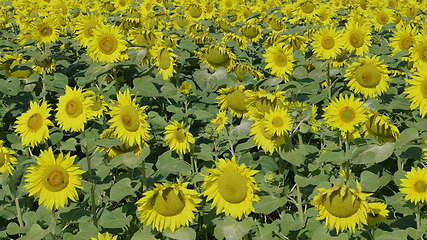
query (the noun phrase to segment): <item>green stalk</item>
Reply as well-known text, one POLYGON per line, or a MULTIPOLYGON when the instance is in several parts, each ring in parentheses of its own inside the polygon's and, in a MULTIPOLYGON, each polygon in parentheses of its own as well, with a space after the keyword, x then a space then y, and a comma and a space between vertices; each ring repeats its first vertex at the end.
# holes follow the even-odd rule
POLYGON ((23 220, 22 218, 22 214, 19 202, 19 200, 16 196, 15 199, 15 203, 17 215, 17 217, 20 228, 23 228, 24 226, 23 220))
POLYGON ((416 218, 416 223, 417 231, 421 231, 421 207, 420 205, 422 204, 418 203, 417 205, 415 214, 416 218))
MULTIPOLYGON (((91 182, 90 196, 91 204, 91 212, 93 224, 98 227, 97 222, 96 210, 95 191, 95 185, 94 180, 92 176, 90 176, 91 178, 90 182, 91 182)), ((88 152, 88 145, 86 144, 85 154, 86 156, 88 172, 91 174, 92 166, 91 168, 91 163, 88 152)))

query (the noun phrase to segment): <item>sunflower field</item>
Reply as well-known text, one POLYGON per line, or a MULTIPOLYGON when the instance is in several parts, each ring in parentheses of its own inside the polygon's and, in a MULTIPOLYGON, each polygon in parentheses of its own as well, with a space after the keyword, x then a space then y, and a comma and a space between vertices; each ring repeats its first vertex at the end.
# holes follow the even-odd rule
POLYGON ((419 240, 427 235, 427 0, 44 0, 0 0, 0 239, 43 240, 256 240, 322 239, 419 240))

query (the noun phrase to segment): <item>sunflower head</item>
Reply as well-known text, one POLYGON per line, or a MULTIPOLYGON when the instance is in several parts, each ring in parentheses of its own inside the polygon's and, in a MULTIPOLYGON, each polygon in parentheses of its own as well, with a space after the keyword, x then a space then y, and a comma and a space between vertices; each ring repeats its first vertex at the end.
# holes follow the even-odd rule
POLYGON ((202 61, 204 63, 210 67, 211 69, 215 69, 219 67, 223 67, 227 69, 233 66, 235 58, 235 55, 231 50, 224 46, 216 44, 214 44, 209 46, 202 49, 198 54, 202 61))
POLYGON ((89 240, 117 240, 117 236, 111 235, 108 233, 103 233, 105 234, 98 233, 97 236, 97 238, 92 238, 89 240))
POLYGON ((262 30, 260 26, 252 22, 248 22, 240 28, 242 35, 248 39, 253 42, 257 42, 262 36, 262 30))
POLYGON ((410 106, 411 110, 415 109, 420 108, 420 113, 422 118, 423 117, 427 114, 427 71, 423 70, 425 71, 421 71, 415 76, 411 78, 413 79, 406 79, 406 80, 410 85, 411 86, 405 88, 405 92, 407 95, 406 97, 410 100, 411 104, 410 106))
POLYGON ((427 169, 415 167, 411 169, 411 171, 406 173, 406 178, 401 179, 400 190, 405 196, 405 200, 408 200, 416 204, 419 203, 427 203, 427 169))
POLYGON ((365 134, 366 135, 370 135, 374 136, 381 142, 395 142, 398 138, 400 135, 399 129, 393 124, 388 116, 382 115, 378 113, 371 112, 370 111, 368 120, 366 121, 364 126, 365 134))
POLYGON ((270 69, 272 74, 279 77, 283 78, 285 82, 289 81, 289 76, 292 72, 294 67, 294 60, 293 56, 292 51, 286 48, 284 44, 279 44, 270 47, 266 49, 266 53, 264 55, 265 60, 267 64, 265 67, 266 69, 270 69))
POLYGON ((372 203, 368 203, 369 211, 368 210, 367 221, 368 225, 373 226, 385 221, 388 215, 389 211, 388 209, 387 211, 387 205, 383 203, 379 202, 374 202, 372 203))
POLYGON ((195 143, 195 140, 192 134, 187 130, 182 122, 178 122, 174 120, 170 124, 165 127, 165 140, 168 145, 170 149, 175 151, 179 154, 186 154, 184 153, 190 152, 190 146, 195 143))
POLYGON ((221 110, 228 110, 233 115, 240 118, 246 115, 248 111, 248 95, 249 91, 245 89, 244 85, 238 85, 240 86, 219 89, 218 92, 220 94, 217 98, 221 110))
POLYGON ((281 136, 285 134, 291 130, 292 126, 292 120, 288 110, 280 107, 276 107, 275 109, 265 114, 264 119, 264 125, 267 132, 274 135, 281 136))
POLYGON ((14 170, 13 165, 17 164, 17 160, 15 156, 16 152, 10 149, 3 145, 4 143, 1 139, 0 141, 0 173, 3 174, 12 174, 14 170))
POLYGON ((92 57, 95 61, 103 62, 112 63, 127 59, 126 47, 126 43, 123 39, 119 27, 111 25, 98 25, 93 31, 93 38, 90 42, 88 46, 88 55, 92 57))

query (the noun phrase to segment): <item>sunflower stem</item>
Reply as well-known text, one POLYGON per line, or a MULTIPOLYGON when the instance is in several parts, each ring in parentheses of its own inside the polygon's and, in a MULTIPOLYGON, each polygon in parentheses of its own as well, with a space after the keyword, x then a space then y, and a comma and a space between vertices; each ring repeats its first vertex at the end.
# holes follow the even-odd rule
POLYGON ((300 221, 300 222, 303 227, 304 223, 304 213, 302 205, 302 195, 298 184, 296 184, 297 202, 297 208, 300 221))
MULTIPOLYGON (((328 86, 328 99, 331 99, 332 91, 332 81, 328 86)), ((327 64, 327 80, 325 81, 329 81, 330 79, 330 65, 328 61, 327 64)))
POLYGON ((402 161, 399 155, 396 154, 397 160, 397 166, 399 171, 403 171, 403 168, 402 161))
POLYGON ((20 227, 23 228, 24 226, 24 224, 22 218, 22 214, 20 206, 18 197, 15 197, 15 204, 17 213, 17 217, 18 221, 20 227))
POLYGON ((91 212, 93 223, 96 227, 98 226, 97 223, 96 204, 95 197, 95 185, 93 177, 91 171, 92 171, 90 157, 89 159, 88 148, 88 144, 86 144, 85 152, 87 164, 88 171, 90 175, 91 188, 90 191, 91 208, 91 212))
POLYGON ((422 204, 418 203, 416 209, 415 215, 416 219, 416 223, 417 231, 421 231, 421 205, 422 204))

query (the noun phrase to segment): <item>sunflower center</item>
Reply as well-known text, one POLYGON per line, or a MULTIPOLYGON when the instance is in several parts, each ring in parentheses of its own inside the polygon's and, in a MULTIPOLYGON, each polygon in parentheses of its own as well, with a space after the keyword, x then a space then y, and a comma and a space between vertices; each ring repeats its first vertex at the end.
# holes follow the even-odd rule
POLYGON ((169 53, 167 49, 165 48, 164 48, 160 51, 159 58, 159 65, 162 70, 166 70, 170 67, 171 63, 169 53))
POLYGON ((31 115, 28 120, 27 125, 31 130, 39 130, 43 123, 43 119, 41 115, 38 113, 34 113, 36 114, 31 115))
POLYGON ((302 4, 301 9, 304 13, 309 14, 313 12, 315 8, 315 5, 311 2, 304 2, 306 3, 302 4))
POLYGON ((119 5, 123 7, 125 7, 127 5, 127 1, 125 0, 119 0, 119 5))
POLYGON ((378 15, 376 17, 377 22, 383 25, 388 23, 389 19, 388 15, 384 14, 386 13, 380 12, 382 13, 378 13, 378 15))
POLYGON ((239 112, 243 112, 247 110, 247 106, 246 101, 247 96, 240 90, 237 90, 232 93, 227 95, 226 100, 228 104, 229 107, 234 110, 239 112))
POLYGON ((253 26, 248 26, 242 29, 242 31, 243 35, 248 38, 252 39, 258 36, 259 32, 258 28, 257 28, 253 26))
POLYGON ((340 116, 341 120, 347 123, 352 122, 355 118, 356 115, 353 109, 349 107, 345 106, 347 107, 342 108, 340 112, 340 116))
POLYGON ((427 183, 421 180, 417 181, 414 185, 414 190, 418 193, 425 193, 427 189, 427 183))
POLYGON ((402 50, 404 50, 408 51, 411 46, 412 46, 414 41, 413 40, 411 37, 407 36, 405 37, 404 37, 399 41, 399 45, 402 50))
POLYGON ((335 44, 335 41, 333 37, 329 36, 326 36, 321 39, 321 45, 323 48, 328 50, 333 48, 335 44))
POLYGON ((105 54, 109 55, 113 53, 114 53, 118 46, 118 41, 113 37, 108 35, 101 38, 98 42, 99 49, 105 54))
POLYGON ((189 7, 188 10, 189 15, 194 18, 198 18, 202 15, 202 11, 200 7, 196 5, 193 5, 189 7))
POLYGON ((180 143, 183 143, 184 142, 186 138, 186 134, 185 134, 183 129, 179 129, 175 132, 175 136, 176 140, 180 143))
POLYGON ((66 103, 65 110, 68 116, 72 118, 78 117, 83 111, 83 108, 82 103, 79 99, 75 98, 74 98, 70 100, 66 103))
POLYGON ((248 191, 247 180, 240 173, 233 169, 227 169, 218 179, 218 190, 221 195, 227 202, 234 203, 239 203, 245 200, 248 191))
POLYGON ((273 57, 274 62, 276 66, 281 67, 285 67, 287 64, 287 57, 281 52, 276 52, 273 57))
POLYGON ((95 97, 92 106, 91 104, 91 108, 93 111, 97 111, 101 110, 102 106, 102 102, 103 103, 101 98, 97 97, 95 97))
POLYGON ((39 33, 43 36, 50 36, 52 34, 53 30, 50 26, 46 25, 44 25, 39 29, 39 33))
POLYGON ((217 65, 219 66, 225 64, 229 59, 228 55, 224 53, 219 49, 214 47, 215 48, 210 48, 207 53, 207 61, 213 65, 217 65))
POLYGON ((352 32, 350 35, 350 44, 355 48, 359 48, 363 46, 364 41, 363 37, 360 33, 356 32, 352 32))
POLYGON ((326 199, 324 205, 327 211, 336 217, 342 218, 346 218, 351 216, 356 213, 359 209, 360 208, 361 200, 360 200, 354 196, 351 192, 347 191, 346 192, 344 196, 341 196, 340 193, 341 191, 338 190, 334 192, 326 199))
POLYGON ((427 44, 423 46, 422 46, 419 51, 419 55, 420 59, 424 62, 427 62, 427 44))
POLYGON ((361 66, 358 72, 356 79, 358 83, 364 87, 369 88, 375 88, 380 82, 381 78, 381 74, 377 68, 372 64, 364 64, 366 65, 361 66))
POLYGON ((175 192, 172 188, 167 188, 161 193, 163 194, 158 194, 155 198, 153 209, 161 215, 166 216, 173 216, 177 215, 182 212, 185 206, 185 200, 180 191, 177 195, 175 192))
POLYGON ((278 128, 282 127, 284 123, 283 119, 279 116, 277 116, 273 118, 271 123, 272 123, 273 126, 277 128, 278 128))
POLYGON ((139 118, 138 113, 134 107, 130 106, 125 106, 121 108, 120 115, 121 121, 125 129, 131 132, 136 132, 139 128, 139 118))
POLYGON ((60 191, 67 187, 67 186, 69 182, 69 176, 67 172, 61 167, 53 167, 50 169, 48 169, 45 175, 45 178, 43 179, 44 185, 49 191, 56 192, 60 191))

